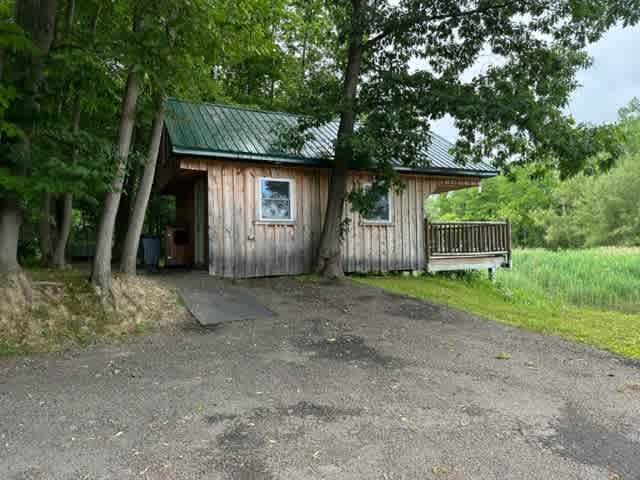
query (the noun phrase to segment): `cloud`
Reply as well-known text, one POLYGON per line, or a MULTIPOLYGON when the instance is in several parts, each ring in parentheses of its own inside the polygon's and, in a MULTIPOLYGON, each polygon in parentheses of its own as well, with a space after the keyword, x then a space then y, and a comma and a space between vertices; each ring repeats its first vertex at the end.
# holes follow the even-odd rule
MULTIPOLYGON (((640 63, 637 59, 637 50, 640 45, 640 26, 626 28, 616 27, 607 32, 599 41, 587 47, 587 52, 592 56, 593 62, 591 68, 578 72, 578 80, 581 85, 572 95, 567 111, 579 121, 595 124, 616 121, 618 109, 629 103, 634 96, 640 97, 640 63)), ((451 141, 457 139, 457 130, 450 115, 432 124, 432 130, 451 141)), ((487 58, 483 58, 472 70, 479 71, 486 67, 487 58)))
POLYGON ((589 46, 587 50, 594 60, 591 68, 578 74, 578 79, 582 86, 573 93, 568 111, 578 120, 596 124, 617 120, 617 110, 626 105, 635 96, 640 96, 640 63, 637 59, 637 48, 640 44, 640 26, 626 28, 618 27, 614 28, 605 34, 601 40, 589 46))

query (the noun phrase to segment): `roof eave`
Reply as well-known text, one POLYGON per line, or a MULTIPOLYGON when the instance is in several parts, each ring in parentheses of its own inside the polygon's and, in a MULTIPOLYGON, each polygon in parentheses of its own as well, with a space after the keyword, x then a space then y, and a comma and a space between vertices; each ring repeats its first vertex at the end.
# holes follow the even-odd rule
MULTIPOLYGON (((239 152, 231 152, 201 149, 188 148, 176 146, 172 146, 172 152, 177 155, 190 155, 214 158, 254 161, 266 161, 274 163, 283 163, 312 166, 328 167, 326 160, 321 159, 281 156, 263 155, 239 152)), ((401 172, 410 173, 475 177, 480 177, 487 178, 496 176, 500 173, 496 170, 483 170, 457 169, 430 167, 417 168, 405 167, 394 167, 394 169, 401 172)))
POLYGON ((467 176, 488 178, 498 176, 500 171, 494 170, 483 170, 461 169, 442 168, 432 167, 413 168, 407 167, 395 167, 395 170, 402 172, 413 173, 419 173, 435 175, 467 176))
POLYGON ((174 146, 172 149, 173 153, 179 155, 193 155, 214 158, 256 161, 267 161, 275 163, 288 163, 315 166, 326 166, 326 163, 320 159, 303 159, 296 157, 292 157, 272 155, 264 155, 239 152, 231 152, 211 150, 187 148, 174 146))

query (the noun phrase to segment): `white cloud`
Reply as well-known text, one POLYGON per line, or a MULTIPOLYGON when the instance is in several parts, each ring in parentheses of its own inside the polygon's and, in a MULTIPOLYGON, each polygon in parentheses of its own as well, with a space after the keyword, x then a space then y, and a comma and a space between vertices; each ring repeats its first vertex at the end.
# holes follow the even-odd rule
MULTIPOLYGON (((578 79, 581 85, 572 95, 568 110, 578 121, 596 124, 615 121, 619 109, 627 104, 635 96, 640 97, 640 61, 638 61, 637 50, 640 46, 640 26, 626 28, 616 27, 609 31, 597 42, 587 47, 587 51, 593 57, 593 66, 587 70, 579 72, 578 79)), ((432 130, 451 141, 455 141, 458 135, 452 118, 448 116, 432 124, 432 130)), ((486 68, 489 58, 485 56, 466 74, 478 72, 486 68)))
POLYGON ((569 110, 576 120, 595 123, 616 121, 618 109, 626 105, 635 96, 640 96, 640 63, 637 56, 637 48, 640 44, 640 26, 626 28, 617 27, 611 30, 599 41, 591 45, 586 49, 593 58, 593 64, 591 68, 579 73, 578 79, 582 86, 575 91, 570 102, 569 110))

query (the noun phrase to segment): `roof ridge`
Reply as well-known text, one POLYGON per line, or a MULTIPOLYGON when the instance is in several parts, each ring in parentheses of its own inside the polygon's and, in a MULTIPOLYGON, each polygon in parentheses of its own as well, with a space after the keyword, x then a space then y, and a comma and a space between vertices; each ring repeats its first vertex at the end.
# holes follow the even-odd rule
POLYGON ((435 132, 430 128, 429 131, 430 135, 432 135, 436 137, 441 141, 449 145, 450 147, 451 148, 455 146, 455 144, 456 143, 452 142, 441 135, 435 132))
POLYGON ((241 106, 211 102, 203 101, 194 101, 179 99, 174 97, 170 97, 166 100, 178 103, 185 103, 193 105, 201 106, 205 105, 219 108, 223 108, 233 110, 237 110, 254 112, 275 115, 285 115, 300 118, 305 116, 302 114, 297 114, 289 112, 274 110, 266 110, 253 107, 241 106))

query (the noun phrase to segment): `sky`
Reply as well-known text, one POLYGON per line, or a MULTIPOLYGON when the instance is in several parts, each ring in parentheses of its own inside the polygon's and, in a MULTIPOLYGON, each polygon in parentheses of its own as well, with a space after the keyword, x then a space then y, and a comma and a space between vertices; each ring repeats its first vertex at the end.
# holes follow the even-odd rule
MULTIPOLYGON (((572 96, 568 110, 578 121, 597 124, 616 120, 618 109, 626 105, 635 96, 640 97, 640 57, 637 52, 640 47, 640 26, 625 28, 617 27, 610 30, 598 41, 588 46, 587 51, 594 61, 590 69, 581 71, 578 75, 578 80, 581 85, 572 96)), ((432 124, 432 130, 451 141, 455 141, 457 134, 451 118, 445 118, 432 124)), ((492 61, 489 57, 480 60, 474 70, 480 70, 492 61)))

